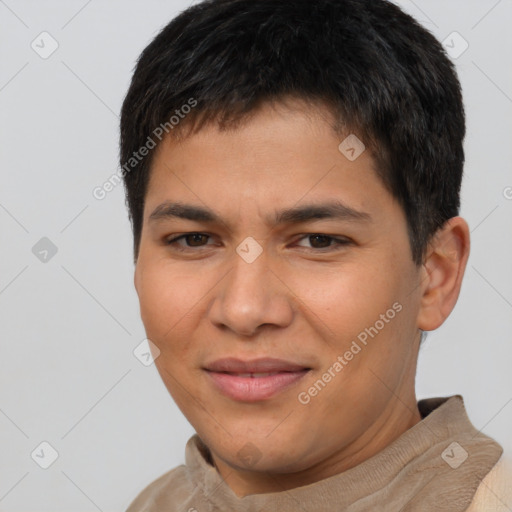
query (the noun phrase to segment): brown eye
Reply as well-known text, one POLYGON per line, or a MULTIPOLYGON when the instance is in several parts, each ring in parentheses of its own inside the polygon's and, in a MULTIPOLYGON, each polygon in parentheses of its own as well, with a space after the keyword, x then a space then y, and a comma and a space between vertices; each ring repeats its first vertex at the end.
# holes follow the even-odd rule
POLYGON ((333 238, 325 235, 311 235, 309 236, 310 242, 312 247, 317 248, 322 248, 329 247, 333 238))
POLYGON ((165 244, 173 247, 179 250, 186 250, 187 248, 200 247, 206 246, 209 238, 212 238, 208 235, 203 233, 188 233, 172 238, 165 239, 165 244))
POLYGON ((194 247, 204 245, 200 242, 206 242, 209 237, 207 235, 199 233, 192 233, 194 234, 185 235, 185 237, 184 238, 189 246, 194 247))
POLYGON ((318 233, 305 235, 299 240, 298 246, 311 250, 315 250, 316 249, 318 253, 326 249, 330 250, 334 250, 339 249, 343 246, 350 245, 351 241, 344 237, 340 238, 329 235, 321 234, 318 233))

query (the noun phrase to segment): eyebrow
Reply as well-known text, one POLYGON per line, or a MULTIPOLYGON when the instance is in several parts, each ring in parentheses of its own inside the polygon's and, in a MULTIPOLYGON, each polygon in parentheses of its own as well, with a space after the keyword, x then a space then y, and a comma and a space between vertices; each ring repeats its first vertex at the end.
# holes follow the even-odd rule
MULTIPOLYGON (((271 217, 267 217, 267 223, 272 225, 301 223, 321 219, 344 220, 348 221, 369 222, 373 220, 370 214, 366 212, 356 210, 346 205, 339 201, 331 201, 327 203, 317 204, 308 204, 278 211, 271 217)), ((149 217, 148 222, 153 222, 177 218, 193 221, 211 223, 224 223, 218 215, 209 208, 176 202, 166 201, 155 208, 149 217)))

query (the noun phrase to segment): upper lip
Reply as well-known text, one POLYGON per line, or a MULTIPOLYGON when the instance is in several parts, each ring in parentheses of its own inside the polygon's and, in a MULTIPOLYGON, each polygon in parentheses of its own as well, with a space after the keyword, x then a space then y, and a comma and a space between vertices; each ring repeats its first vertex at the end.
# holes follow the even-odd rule
POLYGON ((261 358, 249 360, 243 360, 231 357, 216 360, 206 365, 205 369, 210 371, 219 372, 237 373, 278 372, 288 372, 305 370, 306 369, 311 369, 307 366, 280 359, 270 358, 261 358))

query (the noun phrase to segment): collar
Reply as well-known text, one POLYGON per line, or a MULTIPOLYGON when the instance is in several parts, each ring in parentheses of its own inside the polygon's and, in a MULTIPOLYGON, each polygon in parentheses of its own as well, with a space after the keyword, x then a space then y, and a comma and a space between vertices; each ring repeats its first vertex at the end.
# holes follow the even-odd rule
POLYGON ((252 512, 264 510, 279 510, 283 512, 294 512, 303 509, 309 512, 322 511, 332 508, 354 512, 364 512, 377 506, 382 510, 403 510, 418 512, 435 510, 439 512, 462 512, 469 506, 481 481, 497 462, 504 450, 498 443, 475 428, 468 418, 461 394, 448 397, 429 398, 418 401, 418 407, 423 419, 400 436, 380 452, 356 466, 341 473, 313 483, 286 491, 251 495, 239 498, 229 487, 212 464, 209 450, 197 434, 190 438, 185 449, 186 471, 191 485, 198 490, 197 496, 205 505, 222 510, 252 512))

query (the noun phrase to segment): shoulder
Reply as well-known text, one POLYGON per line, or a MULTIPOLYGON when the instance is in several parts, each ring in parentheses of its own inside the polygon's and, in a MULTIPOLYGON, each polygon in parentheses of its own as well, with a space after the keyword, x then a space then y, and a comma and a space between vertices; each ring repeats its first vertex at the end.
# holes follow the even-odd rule
POLYGON ((181 465, 167 472, 152 482, 139 493, 129 506, 126 512, 146 512, 161 511, 164 507, 170 512, 176 510, 184 505, 191 493, 185 465, 181 465), (177 508, 170 508, 173 506, 177 508))
POLYGON ((510 454, 503 454, 496 464, 481 482, 470 506, 466 512, 509 512, 512 508, 512 458, 510 454))

